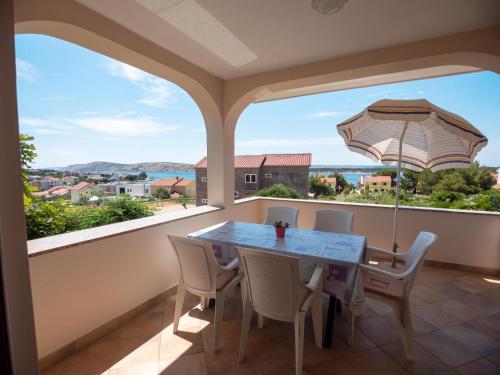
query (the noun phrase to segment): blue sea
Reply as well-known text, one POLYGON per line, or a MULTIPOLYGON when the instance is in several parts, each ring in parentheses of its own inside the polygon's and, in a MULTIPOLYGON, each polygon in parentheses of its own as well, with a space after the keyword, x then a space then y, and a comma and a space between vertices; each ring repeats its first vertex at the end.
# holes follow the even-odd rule
MULTIPOLYGON (((179 177, 191 179, 195 179, 195 171, 189 172, 155 172, 147 173, 148 176, 154 179, 165 179, 175 177, 179 177)), ((342 173, 342 174, 350 184, 356 185, 358 180, 363 176, 367 177, 371 175, 371 173, 342 173)))

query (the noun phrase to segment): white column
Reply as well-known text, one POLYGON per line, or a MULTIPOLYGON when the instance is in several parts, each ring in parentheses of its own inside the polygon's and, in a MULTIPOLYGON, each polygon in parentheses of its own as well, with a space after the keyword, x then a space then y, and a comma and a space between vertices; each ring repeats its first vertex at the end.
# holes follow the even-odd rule
POLYGON ((232 124, 222 126, 222 124, 210 124, 213 126, 207 126, 207 161, 208 165, 207 172, 208 182, 207 186, 208 190, 208 204, 212 206, 231 208, 234 203, 234 132, 235 126, 232 124))
POLYGON ((26 240, 20 161, 15 66, 13 4, 13 0, 1 0, 0 5, 0 154, 0 170, 2 174, 0 186, 0 264, 2 268, 3 286, 12 369, 14 374, 37 374, 37 356, 34 324, 26 240))

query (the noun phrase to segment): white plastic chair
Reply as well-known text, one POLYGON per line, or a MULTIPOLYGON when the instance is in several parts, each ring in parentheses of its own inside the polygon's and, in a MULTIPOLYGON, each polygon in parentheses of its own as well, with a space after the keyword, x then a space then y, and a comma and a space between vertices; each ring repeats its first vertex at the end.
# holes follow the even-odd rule
POLYGON ((423 263, 423 261, 429 247, 434 243, 437 238, 435 234, 428 232, 420 232, 411 247, 406 253, 396 254, 392 252, 368 246, 365 258, 367 264, 373 254, 378 254, 392 258, 395 255, 397 259, 404 261, 404 269, 400 272, 394 272, 378 268, 374 266, 366 264, 359 265, 362 273, 365 295, 390 305, 396 316, 407 359, 414 362, 413 335, 413 331, 410 302, 410 296, 416 276, 423 263))
POLYGON ((315 217, 315 223, 313 228, 314 230, 337 233, 352 234, 353 220, 353 213, 347 211, 335 209, 327 209, 323 210, 317 210, 315 217))
POLYGON ((202 302, 206 301, 210 298, 215 298, 214 340, 213 345, 213 351, 217 351, 220 334, 220 326, 222 321, 224 306, 224 301, 227 294, 240 282, 242 275, 237 271, 238 261, 236 257, 229 265, 223 267, 218 264, 214 256, 211 243, 209 242, 168 235, 169 239, 176 254, 179 262, 180 270, 180 275, 177 293, 174 317, 173 333, 178 332, 178 327, 184 303, 185 293, 187 291, 197 296, 201 297, 202 302))
POLYGON ((273 225, 277 221, 281 221, 284 223, 288 223, 290 227, 297 227, 298 209, 294 207, 288 206, 269 206, 267 210, 266 218, 264 224, 269 225, 273 225))
POLYGON ((302 366, 305 314, 311 308, 313 322, 315 342, 317 347, 322 348, 322 331, 323 327, 321 294, 323 287, 323 268, 316 268, 308 284, 303 283, 300 269, 299 258, 246 248, 236 247, 241 265, 241 270, 244 274, 243 291, 243 319, 240 340, 239 362, 244 359, 247 339, 253 311, 265 317, 281 321, 294 322, 295 330, 296 374, 302 374, 302 366))

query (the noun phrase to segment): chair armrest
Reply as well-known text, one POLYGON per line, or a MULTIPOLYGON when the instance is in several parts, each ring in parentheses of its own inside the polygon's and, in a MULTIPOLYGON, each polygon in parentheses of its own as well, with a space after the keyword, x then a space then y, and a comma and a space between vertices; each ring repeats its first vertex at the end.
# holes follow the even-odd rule
POLYGON ((305 285, 311 292, 304 302, 300 309, 302 311, 307 312, 309 309, 312 303, 315 298, 320 298, 323 289, 322 287, 324 275, 324 270, 320 267, 316 267, 312 276, 309 282, 305 285))
POLYGON ((238 258, 234 258, 229 264, 225 266, 221 266, 222 269, 230 271, 235 269, 239 264, 239 260, 238 258))
POLYGON ((323 280, 324 270, 320 267, 316 267, 312 276, 310 280, 306 285, 307 288, 314 292, 315 291, 320 287, 323 280))
POLYGON ((374 247, 367 247, 364 259, 364 261, 366 261, 370 260, 372 254, 375 253, 383 255, 389 257, 396 257, 396 258, 405 260, 405 258, 404 254, 400 253, 395 253, 391 251, 386 250, 374 247))
POLYGON ((401 273, 394 273, 384 270, 368 265, 364 264, 359 264, 360 268, 365 271, 383 276, 393 279, 398 280, 403 279, 406 273, 407 272, 401 273))

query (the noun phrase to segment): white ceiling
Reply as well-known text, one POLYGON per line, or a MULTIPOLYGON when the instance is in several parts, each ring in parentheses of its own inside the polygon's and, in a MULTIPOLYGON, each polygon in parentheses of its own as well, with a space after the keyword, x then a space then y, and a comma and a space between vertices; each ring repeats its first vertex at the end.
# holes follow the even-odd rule
POLYGON ((349 0, 338 13, 326 16, 311 10, 310 0, 89 0, 76 0, 82 4, 124 26, 147 39, 175 53, 221 78, 226 79, 352 54, 358 52, 496 25, 500 23, 500 0, 349 0))

